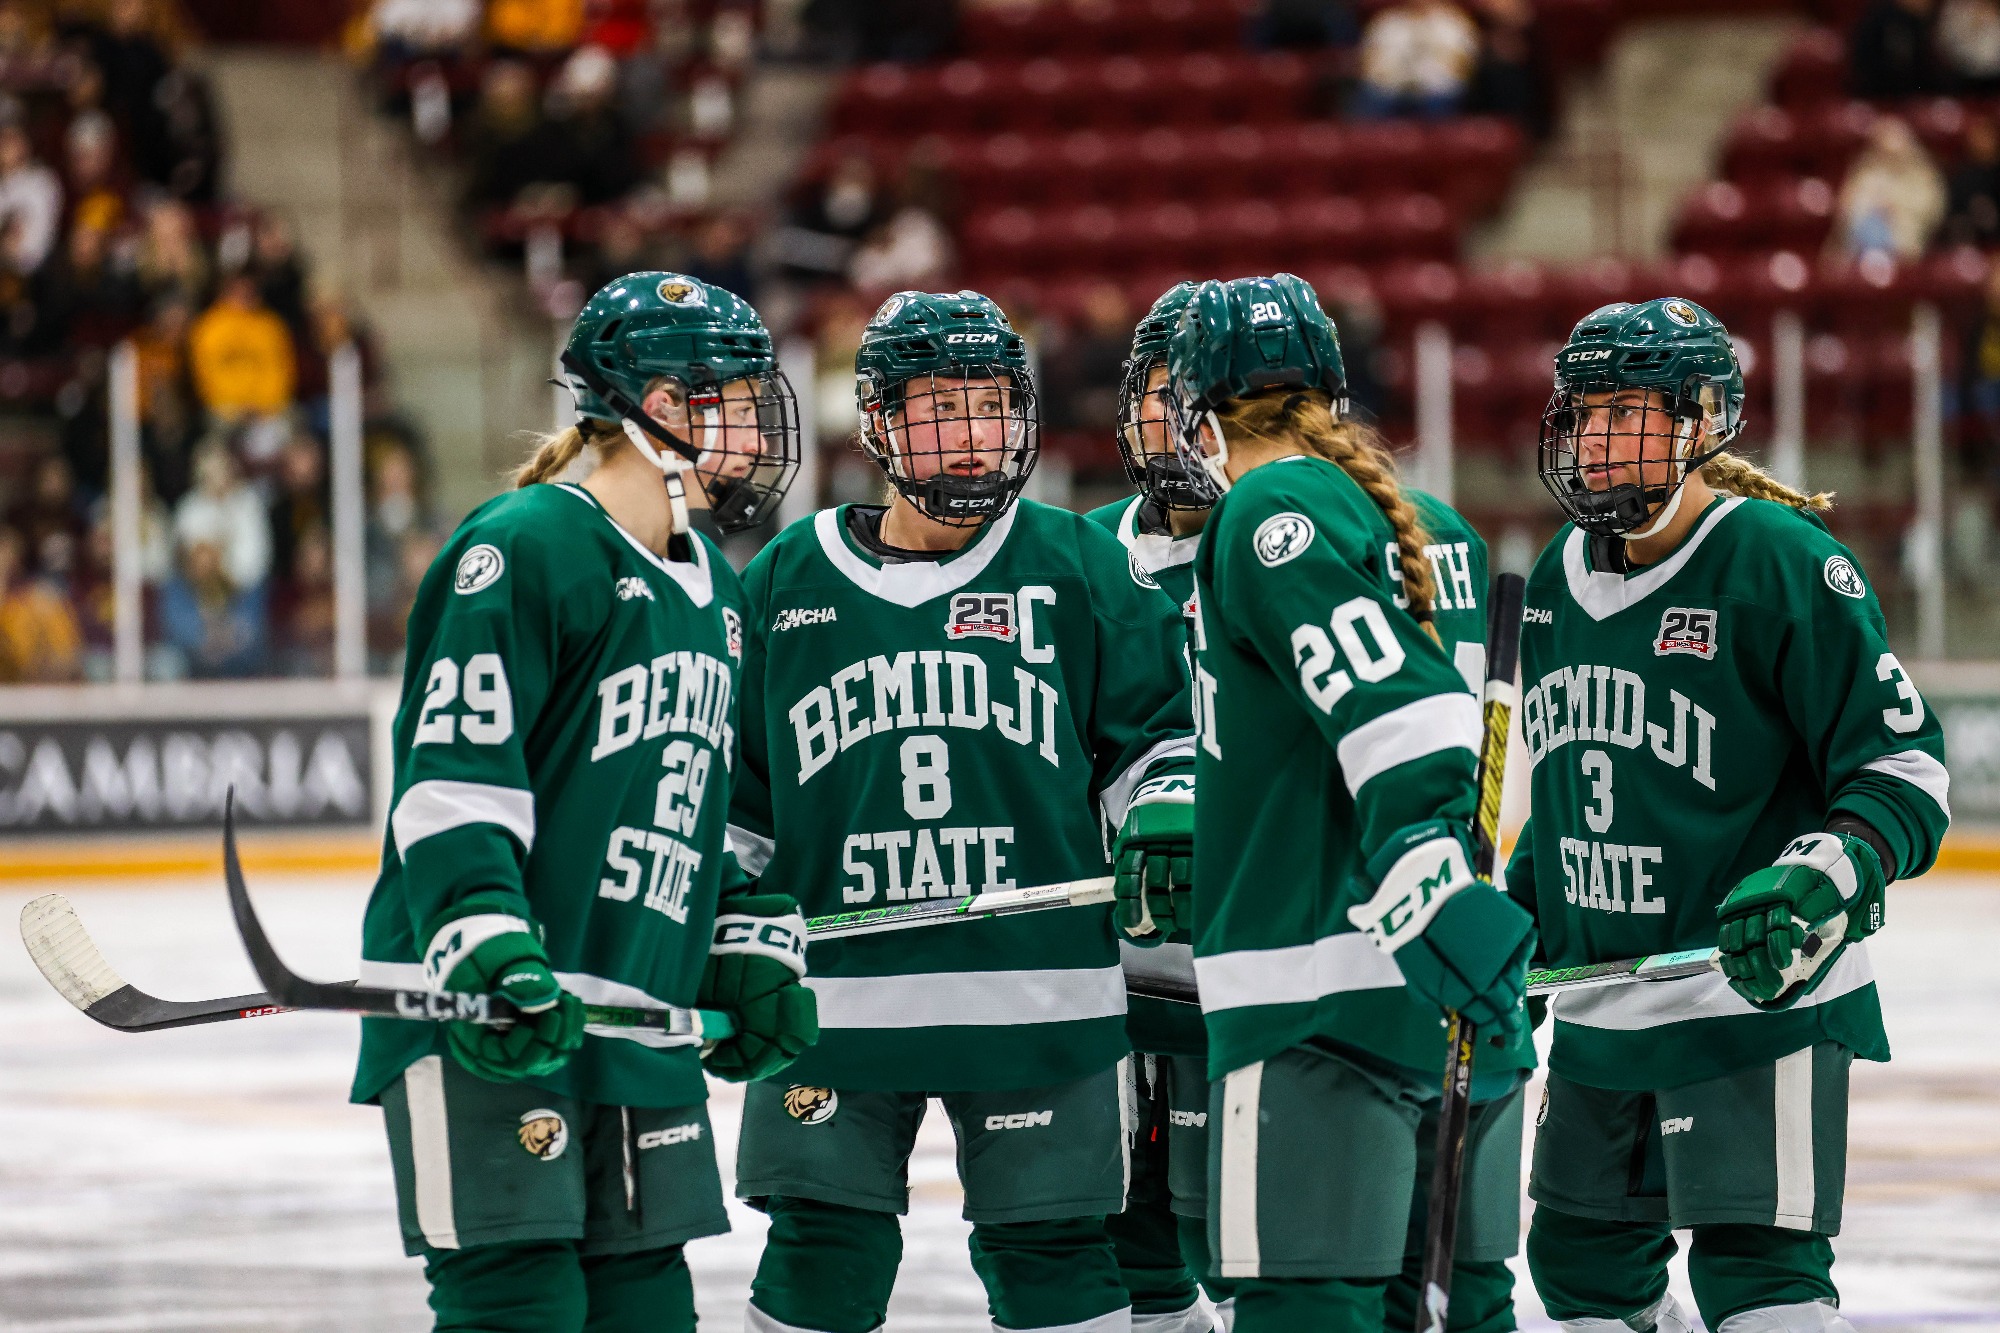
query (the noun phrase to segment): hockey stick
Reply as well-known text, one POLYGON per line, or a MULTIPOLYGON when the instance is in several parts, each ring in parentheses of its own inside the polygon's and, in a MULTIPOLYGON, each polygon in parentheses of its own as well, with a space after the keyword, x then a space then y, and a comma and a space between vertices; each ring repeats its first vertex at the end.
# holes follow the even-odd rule
POLYGON ((124 1032, 147 1032, 287 1012, 267 992, 202 1001, 180 1002, 160 999, 137 989, 112 970, 63 894, 49 894, 34 899, 23 908, 20 921, 22 939, 31 960, 59 994, 87 1016, 108 1027, 124 1032))
MULTIPOLYGON (((509 1025, 523 1016, 516 1006, 499 994, 418 990, 313 982, 291 971, 280 958, 255 913, 241 869, 233 830, 233 790, 224 807, 224 872, 231 907, 252 966, 276 1003, 288 1009, 355 1013, 419 1021, 464 1021, 493 1026, 509 1025)), ((653 1031, 711 1041, 735 1035, 732 1016, 718 1011, 665 1007, 659 1009, 585 1004, 585 1024, 590 1027, 653 1031)))
POLYGON ((1106 876, 1023 888, 996 890, 968 895, 960 899, 897 905, 817 917, 807 920, 808 941, 857 937, 954 921, 978 920, 1056 908, 1110 903, 1114 898, 1114 878, 1106 876))
MULTIPOLYGON (((1474 1050, 1475 1027, 1454 1010, 1448 1014, 1447 1057, 1429 1197, 1417 1333, 1445 1333, 1456 1247, 1456 1234, 1463 1183, 1464 1147, 1470 1111, 1470 1081, 1474 1050)), ((1491 882, 1497 861, 1500 811, 1511 715, 1518 700, 1516 677, 1526 584, 1520 575, 1501 574, 1495 581, 1489 617, 1485 688, 1483 692, 1484 733, 1477 765, 1477 805, 1472 827, 1474 876, 1491 882)))

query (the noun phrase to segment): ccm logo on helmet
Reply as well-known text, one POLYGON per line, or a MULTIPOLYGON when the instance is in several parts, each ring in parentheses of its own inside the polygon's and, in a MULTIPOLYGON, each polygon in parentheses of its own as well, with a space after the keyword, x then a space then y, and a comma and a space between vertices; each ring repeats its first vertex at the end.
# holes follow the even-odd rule
POLYGON ((989 1115, 984 1122, 984 1128, 989 1131, 1013 1129, 1052 1125, 1053 1110, 997 1115, 989 1115))
POLYGON ((998 333, 956 333, 948 335, 945 340, 947 344, 993 343, 998 341, 998 333))
POLYGON ((1586 349, 1570 353, 1566 359, 1574 363, 1599 361, 1611 358, 1614 350, 1608 349, 1586 349))

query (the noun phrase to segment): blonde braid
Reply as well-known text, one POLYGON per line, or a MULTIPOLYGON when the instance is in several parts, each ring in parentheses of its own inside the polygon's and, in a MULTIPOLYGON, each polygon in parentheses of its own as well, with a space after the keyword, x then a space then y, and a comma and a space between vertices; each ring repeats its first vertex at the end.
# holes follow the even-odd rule
POLYGON ((1830 492, 1803 493, 1782 483, 1748 460, 1724 451, 1709 459, 1700 469, 1701 475, 1715 488, 1740 496, 1768 500, 1811 511, 1824 511, 1832 508, 1834 495, 1830 492))
POLYGON ((576 460, 586 446, 601 447, 605 437, 604 432, 593 429, 587 437, 582 426, 572 425, 557 433, 539 438, 535 452, 511 474, 511 484, 515 489, 556 479, 576 460))
POLYGON ((1323 390, 1288 392, 1280 389, 1230 401, 1216 413, 1231 440, 1249 438, 1274 444, 1300 446, 1340 467, 1377 505, 1391 524, 1397 544, 1404 600, 1434 638, 1438 637, 1430 621, 1435 595, 1432 568, 1423 550, 1430 540, 1415 509, 1399 485, 1394 459, 1379 434, 1363 423, 1335 420, 1329 395, 1323 390))

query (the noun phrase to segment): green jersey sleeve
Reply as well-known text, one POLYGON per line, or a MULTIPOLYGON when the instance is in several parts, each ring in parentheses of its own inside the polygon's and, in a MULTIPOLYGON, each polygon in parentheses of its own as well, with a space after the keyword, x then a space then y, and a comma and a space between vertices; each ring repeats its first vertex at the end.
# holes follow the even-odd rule
POLYGON ((775 849, 765 703, 771 559, 760 557, 752 561, 743 574, 745 604, 744 657, 740 681, 739 759, 736 765, 730 803, 729 842, 742 875, 754 879, 762 874, 775 849))
POLYGON ((1270 666, 1276 685, 1298 703, 1333 751, 1355 807, 1357 841, 1362 860, 1395 830, 1430 818, 1470 819, 1479 725, 1478 705, 1454 663, 1420 623, 1396 606, 1367 525, 1312 511, 1319 498, 1294 494, 1285 486, 1265 486, 1244 497, 1252 506, 1232 508, 1223 531, 1213 535, 1215 590, 1227 611, 1228 632, 1270 666))
POLYGON ((535 837, 536 813, 528 750, 554 680, 565 615, 591 616, 599 589, 571 586, 531 525, 503 522, 468 526, 434 565, 426 581, 446 583, 418 599, 433 615, 411 617, 408 662, 395 742, 398 799, 390 816, 390 836, 404 868, 405 899, 417 940, 428 939, 432 924, 459 900, 478 891, 501 891, 516 899, 519 915, 530 917, 522 871, 535 837))
POLYGON ((1950 817, 1941 724, 1888 645, 1880 606, 1845 547, 1822 535, 1813 577, 1794 574, 1791 629, 1779 647, 1776 675, 1783 709, 1804 741, 1826 795, 1829 818, 1843 811, 1860 817, 1882 834, 1895 860, 1883 868, 1892 879, 1921 875, 1934 861, 1950 817))

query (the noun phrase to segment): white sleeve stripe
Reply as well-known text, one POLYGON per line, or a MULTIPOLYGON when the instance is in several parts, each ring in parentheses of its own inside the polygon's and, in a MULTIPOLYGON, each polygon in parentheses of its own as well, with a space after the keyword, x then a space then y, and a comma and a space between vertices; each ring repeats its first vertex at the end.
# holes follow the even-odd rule
POLYGON ((1129 765, 1102 790, 1099 800, 1104 815, 1114 830, 1121 825, 1134 790, 1154 763, 1167 759, 1181 757, 1192 758, 1195 752, 1195 741, 1192 735, 1170 737, 1157 743, 1129 765))
POLYGON ((1482 732, 1478 700, 1470 693, 1454 692, 1422 698, 1379 716, 1350 730, 1337 745, 1337 754, 1350 794, 1357 795, 1368 781, 1397 766, 1445 750, 1464 748, 1477 752, 1482 732))
POLYGON ((729 824, 727 828, 727 838, 736 855, 739 866, 748 875, 754 877, 761 875, 773 857, 775 849, 774 839, 755 833, 737 824, 729 824))
POLYGON ((1948 800, 1949 776, 1945 765, 1933 756, 1919 750, 1909 750, 1885 756, 1863 765, 1861 771, 1875 771, 1894 777, 1920 789, 1933 799, 1949 821, 1950 815, 1948 800))
POLYGON ((516 837, 525 852, 532 848, 535 834, 534 796, 530 790, 465 781, 434 779, 417 782, 404 792, 389 819, 399 857, 406 857, 410 848, 425 838, 473 823, 494 823, 516 837))

